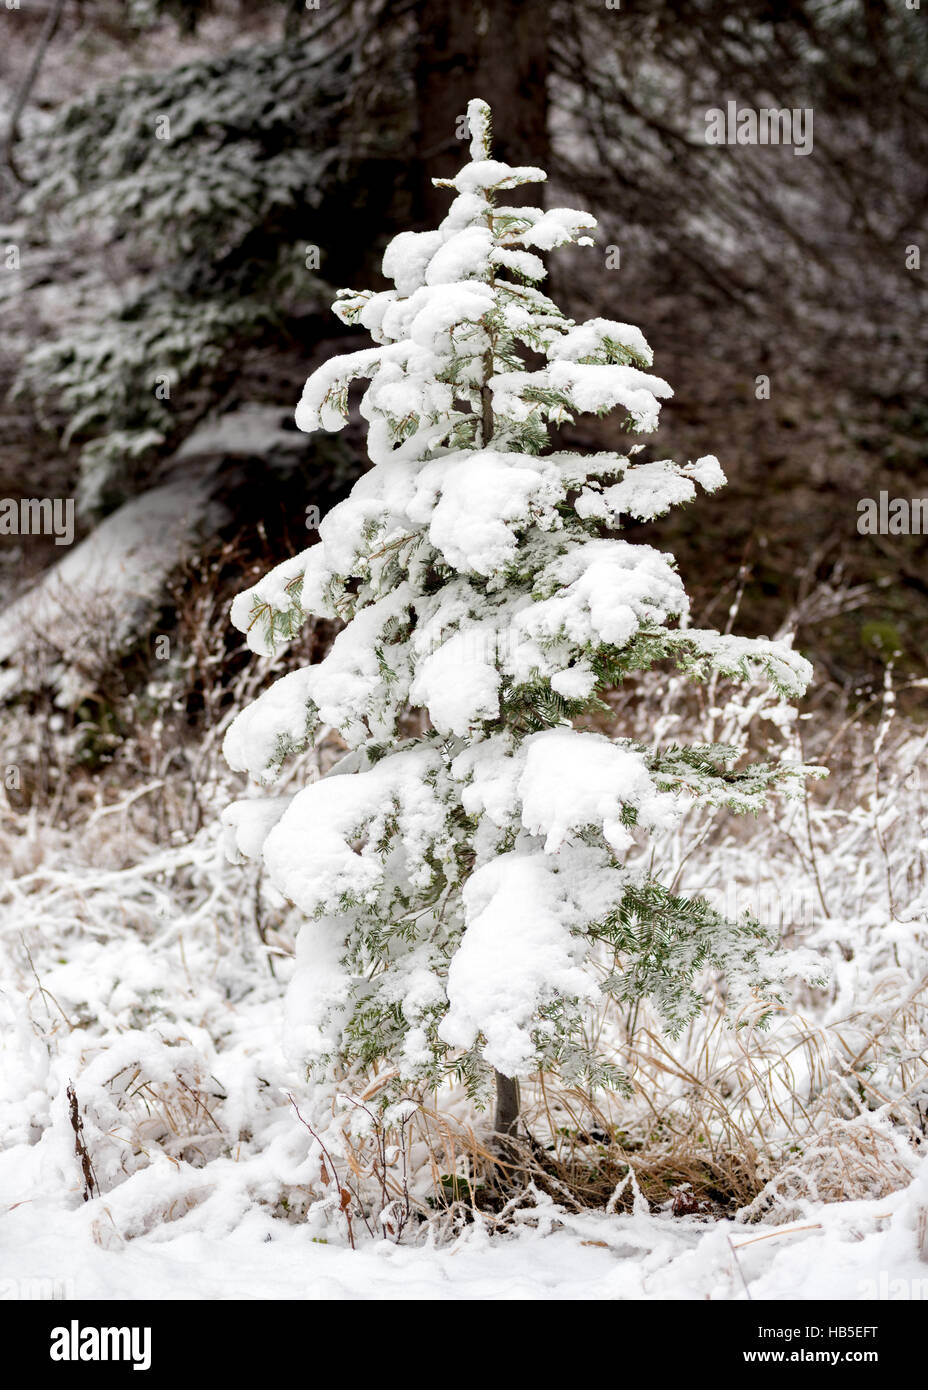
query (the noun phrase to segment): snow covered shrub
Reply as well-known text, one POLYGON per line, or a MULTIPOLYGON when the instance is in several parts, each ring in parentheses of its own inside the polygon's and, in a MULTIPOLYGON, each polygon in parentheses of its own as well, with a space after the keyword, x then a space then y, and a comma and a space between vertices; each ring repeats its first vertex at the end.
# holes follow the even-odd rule
POLYGON ((700 680, 717 673, 748 682, 762 675, 785 698, 802 693, 811 667, 786 644, 690 628, 686 593, 671 556, 615 535, 627 519, 648 520, 725 483, 718 460, 638 462, 640 448, 587 454, 560 448, 555 432, 581 413, 613 413, 631 433, 652 432, 670 386, 649 372, 653 354, 638 327, 599 318, 576 325, 538 287, 546 273, 539 253, 572 243, 590 245, 594 219, 582 211, 505 205, 505 191, 547 177, 540 168, 507 166, 491 158, 489 107, 477 99, 469 104, 470 160, 445 186, 456 196, 438 230, 396 236, 382 261, 393 290, 339 293, 334 312, 369 332, 376 346, 335 358, 308 378, 296 417, 302 430, 338 430, 347 422, 349 383, 369 378, 361 403, 373 466, 320 525, 320 541, 237 597, 231 615, 256 652, 267 654, 294 637, 308 614, 321 614, 344 624, 322 662, 287 674, 234 720, 223 745, 231 767, 270 783, 288 758, 335 728, 349 750, 330 772, 293 795, 243 799, 225 813, 235 852, 261 857, 271 880, 309 919, 300 933, 288 1007, 295 1047, 311 1067, 389 1062, 399 1085, 455 1073, 484 1095, 494 1071, 506 1079, 554 1067, 568 1080, 620 1086, 624 1078, 585 1038, 584 1013, 603 993, 622 1003, 650 998, 673 1034, 701 1010, 704 970, 724 971, 730 1003, 759 997, 777 973, 770 936, 750 917, 731 922, 701 899, 681 898, 639 866, 642 839, 669 830, 693 801, 756 813, 774 784, 798 794, 806 770, 796 762, 737 766, 739 751, 719 744, 657 746, 576 726, 580 717, 608 714, 604 693, 662 660, 700 680))

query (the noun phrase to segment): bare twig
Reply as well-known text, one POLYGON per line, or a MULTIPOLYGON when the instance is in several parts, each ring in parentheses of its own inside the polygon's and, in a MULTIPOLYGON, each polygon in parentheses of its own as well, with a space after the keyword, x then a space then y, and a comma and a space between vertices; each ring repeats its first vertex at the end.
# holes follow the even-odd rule
POLYGON ((19 121, 39 74, 47 50, 57 30, 64 8, 66 0, 57 0, 49 11, 44 24, 29 67, 14 101, 3 149, 4 159, 17 182, 24 185, 26 181, 16 166, 13 151, 19 132, 19 121))
POLYGON ((83 1184, 83 1200, 87 1202, 99 1195, 99 1187, 84 1136, 83 1123, 79 1111, 77 1098, 73 1083, 69 1081, 66 1093, 69 1105, 69 1119, 75 1138, 75 1152, 80 1162, 83 1184))

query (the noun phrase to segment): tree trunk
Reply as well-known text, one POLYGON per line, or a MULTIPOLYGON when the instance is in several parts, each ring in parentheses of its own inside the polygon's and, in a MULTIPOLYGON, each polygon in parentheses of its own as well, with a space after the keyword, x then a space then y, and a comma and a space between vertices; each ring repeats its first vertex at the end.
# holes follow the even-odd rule
MULTIPOLYGON (((466 154, 460 122, 470 98, 481 97, 489 103, 493 111, 494 157, 506 163, 545 165, 548 157, 547 102, 549 25, 547 0, 417 0, 418 39, 415 76, 418 117, 418 177, 415 191, 416 215, 423 225, 433 227, 445 216, 449 203, 448 191, 433 188, 430 178, 456 175, 466 154)), ((538 185, 507 191, 506 201, 538 203, 541 195, 538 185)))
MULTIPOLYGON (((453 178, 467 156, 462 121, 469 100, 478 97, 490 103, 493 116, 493 155, 504 163, 546 166, 549 150, 547 126, 548 103, 549 21, 547 0, 418 0, 416 11, 418 31, 415 78, 418 121, 418 168, 414 190, 416 220, 422 227, 433 228, 445 217, 450 201, 448 190, 433 188, 432 177, 453 178)), ((510 1137, 516 1129, 520 1104, 518 1081, 496 1072, 495 1132, 510 1137)), ((542 185, 530 185, 506 191, 505 201, 514 205, 543 203, 542 185)), ((492 419, 484 410, 485 441, 492 432, 492 419)))
POLYGON ((516 1078, 506 1077, 497 1070, 495 1074, 496 1092, 496 1101, 494 1119, 494 1131, 501 1135, 510 1136, 514 1134, 518 1121, 520 1106, 519 1082, 516 1078))

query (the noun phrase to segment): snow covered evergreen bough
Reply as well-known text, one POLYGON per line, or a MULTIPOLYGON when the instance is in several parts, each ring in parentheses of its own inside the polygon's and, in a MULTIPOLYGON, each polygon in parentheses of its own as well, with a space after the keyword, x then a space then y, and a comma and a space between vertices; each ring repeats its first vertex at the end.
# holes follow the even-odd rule
MULTIPOLYGON (((609 713, 603 694, 634 673, 666 659, 698 678, 765 676, 785 698, 802 694, 812 670, 789 646, 687 627, 688 600, 671 556, 614 535, 626 518, 650 519, 725 483, 718 460, 635 462, 636 452, 562 452, 548 435, 580 413, 620 412, 626 430, 653 432, 668 384, 649 372, 653 354, 638 328, 599 318, 576 326, 538 287, 546 272, 538 253, 573 242, 590 246, 594 219, 579 211, 505 205, 505 190, 547 177, 541 169, 503 165, 490 157, 490 109, 480 100, 469 103, 470 160, 447 186, 456 196, 438 230, 397 235, 384 254, 383 271, 396 288, 378 293, 340 291, 334 310, 345 323, 362 325, 378 345, 330 360, 308 379, 295 417, 302 430, 337 430, 346 423, 350 382, 369 379, 361 404, 373 466, 320 525, 320 541, 237 597, 231 615, 255 652, 268 653, 294 637, 307 614, 323 615, 344 624, 323 661, 284 676, 235 719, 224 742, 230 766, 270 783, 286 759, 334 728, 350 750, 328 774, 288 797, 261 796, 236 802, 224 816, 236 852, 262 858, 274 885, 305 914, 288 1002, 292 1041, 311 1068, 390 1061, 399 1087, 457 1072, 481 1096, 493 1080, 556 1068, 567 1080, 621 1086, 622 1070, 584 1044, 584 1015, 604 992, 621 1003, 650 998, 672 1033, 702 1008, 704 970, 724 971, 730 1003, 767 996, 778 970, 772 940, 754 919, 727 920, 702 900, 682 898, 647 876, 633 852, 644 836, 667 830, 694 800, 757 812, 774 784, 798 794, 807 769, 783 762, 735 768, 736 752, 723 746, 648 746, 573 726, 578 716, 609 713)), ((496 1124, 512 1125, 515 1086, 506 1084, 496 1124)))

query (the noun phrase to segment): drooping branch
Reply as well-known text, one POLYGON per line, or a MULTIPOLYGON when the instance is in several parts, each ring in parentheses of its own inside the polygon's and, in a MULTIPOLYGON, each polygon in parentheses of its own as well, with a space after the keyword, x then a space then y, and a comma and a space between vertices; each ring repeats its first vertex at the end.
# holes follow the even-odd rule
POLYGON ((55 35, 67 0, 56 0, 49 11, 44 24, 29 67, 15 99, 3 147, 4 159, 17 182, 24 185, 27 181, 17 168, 13 152, 19 133, 19 122, 37 79, 46 53, 55 35))

